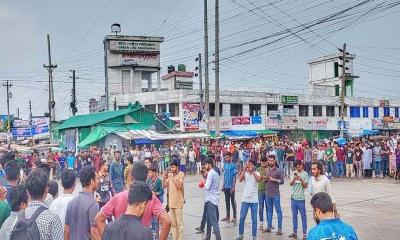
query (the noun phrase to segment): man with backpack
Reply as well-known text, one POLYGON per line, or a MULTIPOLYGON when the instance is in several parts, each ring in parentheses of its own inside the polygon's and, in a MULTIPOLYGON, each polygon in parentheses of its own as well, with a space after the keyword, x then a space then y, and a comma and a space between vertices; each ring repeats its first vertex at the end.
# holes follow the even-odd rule
POLYGON ((43 240, 63 240, 63 230, 60 218, 53 212, 47 208, 43 201, 47 194, 49 177, 48 173, 43 168, 35 168, 28 176, 25 184, 30 197, 30 201, 27 208, 21 214, 11 233, 10 240, 18 240, 22 239, 27 240, 34 240, 38 239, 43 240))

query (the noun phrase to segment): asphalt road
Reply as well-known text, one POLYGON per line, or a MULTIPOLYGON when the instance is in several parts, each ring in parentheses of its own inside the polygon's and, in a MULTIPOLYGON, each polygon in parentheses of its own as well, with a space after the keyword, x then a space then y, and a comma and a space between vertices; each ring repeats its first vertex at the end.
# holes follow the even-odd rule
MULTIPOLYGON (((332 182, 338 210, 343 221, 353 226, 360 240, 379 240, 400 239, 400 182, 389 179, 352 180, 344 179, 334 179, 332 182)), ((204 190, 198 187, 198 182, 201 176, 187 176, 185 179, 185 196, 186 202, 184 208, 184 239, 199 240, 206 238, 204 234, 196 234, 194 228, 200 225, 204 201, 204 190)), ((285 184, 281 186, 281 203, 283 214, 283 236, 279 236, 275 235, 275 230, 271 233, 267 233, 257 232, 257 239, 266 239, 270 240, 291 239, 287 236, 292 232, 292 223, 290 201, 290 188, 288 179, 285 177, 285 184)), ((238 236, 238 224, 220 222, 220 226, 222 239, 233 240, 238 236)), ((310 199, 310 195, 306 193, 306 205, 307 211, 308 229, 312 228, 315 224, 312 215, 312 209, 309 203, 310 199)), ((251 239, 251 232, 250 211, 245 222, 245 235, 244 239, 251 239)), ((238 183, 236 197, 239 217, 243 184, 238 183)), ((220 200, 219 204, 220 218, 224 217, 226 213, 225 208, 224 196, 220 193, 220 200)), ((276 228, 277 224, 276 213, 274 213, 273 224, 276 228)), ((299 215, 299 229, 298 233, 301 237, 301 220, 299 215)), ((80 190, 80 184, 77 184, 76 193, 80 190)))

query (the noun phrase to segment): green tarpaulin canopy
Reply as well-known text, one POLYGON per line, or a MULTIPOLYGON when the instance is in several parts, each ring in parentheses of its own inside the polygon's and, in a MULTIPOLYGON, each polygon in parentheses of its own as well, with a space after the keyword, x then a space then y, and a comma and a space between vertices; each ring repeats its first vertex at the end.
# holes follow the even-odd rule
POLYGON ((263 135, 272 135, 277 133, 277 132, 270 130, 260 130, 256 131, 258 134, 263 135))
POLYGON ((124 132, 132 130, 143 130, 150 129, 152 125, 138 124, 132 124, 130 125, 109 126, 97 126, 85 139, 80 142, 78 146, 82 148, 95 143, 105 137, 109 134, 114 133, 124 132))

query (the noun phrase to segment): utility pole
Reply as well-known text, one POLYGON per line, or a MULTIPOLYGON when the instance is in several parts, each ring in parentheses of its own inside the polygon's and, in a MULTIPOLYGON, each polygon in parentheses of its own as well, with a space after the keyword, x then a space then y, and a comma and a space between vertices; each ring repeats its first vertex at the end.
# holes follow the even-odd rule
POLYGON ((11 120, 10 111, 10 107, 9 102, 10 104, 10 100, 9 100, 11 96, 10 93, 9 89, 12 87, 12 84, 7 81, 5 82, 7 83, 2 85, 5 87, 6 87, 7 95, 6 94, 7 100, 7 127, 9 134, 11 131, 11 120))
POLYGON ((203 99, 203 87, 202 70, 202 60, 201 53, 199 53, 198 60, 199 64, 198 69, 199 85, 200 97, 200 102, 201 106, 202 106, 204 102, 203 99))
POLYGON ((29 122, 30 134, 32 139, 32 143, 34 143, 34 141, 32 131, 32 109, 31 100, 29 100, 29 122))
POLYGON ((50 37, 48 33, 47 35, 48 57, 48 65, 44 65, 44 69, 45 67, 48 71, 49 75, 49 101, 48 105, 49 113, 49 124, 50 140, 51 143, 52 139, 51 128, 51 124, 52 120, 54 123, 55 119, 55 107, 53 83, 53 78, 52 73, 55 68, 57 68, 57 65, 53 65, 51 59, 51 54, 50 37))
POLYGON ((17 118, 19 119, 20 114, 19 107, 17 109, 17 118))
POLYGON ((219 0, 215 0, 215 133, 216 137, 219 137, 220 133, 220 114, 219 93, 219 0))
POLYGON ((340 137, 343 137, 344 135, 344 123, 345 103, 345 92, 346 72, 346 49, 346 44, 343 44, 343 49, 341 50, 342 54, 341 59, 343 64, 338 66, 342 67, 341 84, 341 91, 340 98, 341 106, 340 117, 341 121, 340 128, 340 137))
POLYGON ((72 78, 73 82, 72 93, 72 100, 70 104, 70 105, 72 112, 72 113, 74 117, 77 111, 78 111, 76 101, 76 79, 75 70, 72 70, 72 78))
POLYGON ((210 124, 209 97, 209 69, 208 48, 208 10, 207 1, 209 0, 204 0, 204 47, 205 73, 204 71, 205 79, 205 110, 206 120, 207 126, 206 133, 210 135, 210 124))

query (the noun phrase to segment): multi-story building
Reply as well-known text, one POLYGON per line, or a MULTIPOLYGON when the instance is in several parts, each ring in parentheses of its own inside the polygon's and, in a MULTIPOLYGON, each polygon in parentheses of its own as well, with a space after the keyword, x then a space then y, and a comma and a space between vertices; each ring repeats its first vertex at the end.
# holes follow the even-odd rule
MULTIPOLYGON (((271 129, 299 136, 314 137, 325 137, 339 134, 340 128, 344 128, 349 135, 355 136, 365 133, 369 133, 373 130, 394 131, 400 130, 399 111, 400 99, 371 98, 355 97, 356 85, 353 74, 353 61, 356 55, 349 55, 346 63, 345 96, 344 123, 340 119, 342 81, 340 81, 342 74, 340 55, 331 55, 318 58, 309 62, 309 87, 306 94, 290 94, 258 91, 220 90, 220 130, 262 130, 271 129)), ((208 123, 213 131, 215 124, 215 117, 214 90, 209 91, 210 101, 210 117, 205 116, 200 97, 200 90, 193 88, 194 72, 187 72, 184 66, 179 66, 177 70, 171 67, 166 75, 159 77, 159 44, 164 39, 149 37, 106 36, 105 40, 106 64, 106 98, 110 101, 105 104, 111 110, 114 104, 118 110, 125 108, 131 103, 138 101, 147 108, 155 112, 163 112, 176 122, 180 131, 201 131, 206 129, 208 123), (153 73, 157 75, 157 87, 153 88, 150 80, 153 73), (138 45, 144 44, 145 48, 138 54, 138 45), (124 51, 134 51, 128 54, 124 51)))

